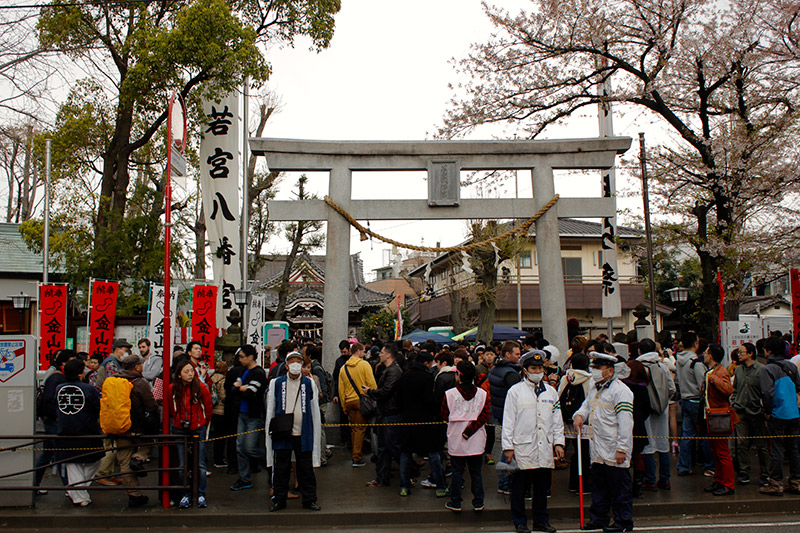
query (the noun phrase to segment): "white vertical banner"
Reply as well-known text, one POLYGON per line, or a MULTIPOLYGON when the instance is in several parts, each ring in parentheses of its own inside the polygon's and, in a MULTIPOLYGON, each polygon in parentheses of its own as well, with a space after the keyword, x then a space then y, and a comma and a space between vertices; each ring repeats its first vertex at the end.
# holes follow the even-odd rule
POLYGON ((212 260, 214 283, 218 287, 217 322, 221 327, 225 322, 224 317, 235 308, 232 291, 241 286, 240 250, 240 224, 239 179, 241 167, 240 144, 239 93, 235 92, 223 97, 220 102, 205 101, 203 107, 205 118, 200 153, 201 190, 212 260))
POLYGON ((248 316, 247 329, 247 343, 253 345, 257 351, 259 361, 263 362, 263 357, 264 341, 263 336, 264 326, 263 311, 264 297, 261 295, 252 295, 248 316))
MULTIPOLYGON (((151 283, 150 288, 150 304, 148 312, 148 322, 147 335, 151 342, 151 353, 158 356, 163 356, 163 350, 164 344, 163 340, 165 311, 164 306, 164 286, 159 284, 151 283)), ((171 287, 170 294, 170 308, 171 330, 176 332, 177 289, 176 287, 171 287)))
MULTIPOLYGON (((614 318, 622 316, 616 237, 617 231, 616 208, 615 213, 612 217, 604 217, 602 222, 601 261, 602 287, 602 317, 607 318, 614 318)), ((600 99, 598 116, 599 122, 600 137, 608 137, 613 136, 613 118, 610 99, 611 93, 610 79, 606 77, 605 81, 598 88, 600 99)), ((613 167, 602 173, 602 194, 604 198, 614 198, 616 207, 616 194, 615 171, 613 167)))

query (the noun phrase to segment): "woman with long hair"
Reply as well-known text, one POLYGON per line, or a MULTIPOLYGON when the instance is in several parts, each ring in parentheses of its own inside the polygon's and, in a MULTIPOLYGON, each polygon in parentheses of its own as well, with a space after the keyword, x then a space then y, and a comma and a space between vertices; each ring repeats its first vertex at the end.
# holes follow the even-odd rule
MULTIPOLYGON (((184 359, 179 361, 175 369, 174 380, 168 387, 165 396, 165 400, 168 406, 172 433, 178 435, 189 435, 199 439, 199 450, 198 495, 197 506, 204 509, 207 505, 205 496, 207 475, 206 470, 205 445, 203 441, 206 437, 208 426, 212 416, 213 408, 211 394, 205 384, 199 380, 190 360, 184 359)), ((182 441, 177 446, 179 462, 179 484, 184 484, 183 472, 185 456, 185 445, 182 441)), ((185 491, 179 503, 179 509, 185 509, 191 506, 191 491, 185 491)))

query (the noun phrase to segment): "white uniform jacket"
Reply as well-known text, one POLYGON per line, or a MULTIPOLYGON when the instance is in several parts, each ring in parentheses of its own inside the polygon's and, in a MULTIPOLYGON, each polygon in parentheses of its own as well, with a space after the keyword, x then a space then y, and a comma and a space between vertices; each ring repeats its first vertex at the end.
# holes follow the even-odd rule
POLYGON ((557 392, 553 387, 543 382, 536 386, 527 379, 509 388, 505 402, 502 429, 502 451, 513 450, 519 469, 554 468, 553 447, 558 444, 563 446, 565 442, 563 421, 557 392), (535 391, 538 387, 541 391, 538 397, 535 391))
POLYGON ((629 468, 633 443, 633 393, 628 387, 617 379, 613 379, 599 388, 593 382, 591 387, 589 395, 575 414, 581 417, 589 427, 591 438, 590 454, 592 463, 599 463, 622 468, 629 468), (626 456, 625 462, 617 465, 615 456, 617 451, 625 452, 626 456))

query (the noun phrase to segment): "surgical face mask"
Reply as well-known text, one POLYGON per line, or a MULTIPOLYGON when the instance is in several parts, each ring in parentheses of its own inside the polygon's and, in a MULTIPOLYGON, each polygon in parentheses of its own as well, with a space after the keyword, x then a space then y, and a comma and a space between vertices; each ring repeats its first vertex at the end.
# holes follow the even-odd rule
POLYGON ((529 373, 527 376, 528 380, 532 383, 537 384, 541 382, 545 374, 541 373, 529 373))
POLYGON ((298 362, 291 362, 288 366, 289 373, 293 375, 297 375, 301 373, 302 369, 302 363, 298 362))
POLYGON ((592 374, 593 379, 597 382, 601 382, 605 379, 603 375, 603 369, 596 368, 592 368, 591 372, 592 374))

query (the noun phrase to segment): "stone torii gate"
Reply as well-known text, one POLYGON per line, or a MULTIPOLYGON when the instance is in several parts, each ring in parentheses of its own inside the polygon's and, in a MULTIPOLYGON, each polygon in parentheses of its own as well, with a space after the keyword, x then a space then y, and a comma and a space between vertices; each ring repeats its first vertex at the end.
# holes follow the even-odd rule
MULTIPOLYGON (((270 171, 330 172, 328 194, 335 203, 359 220, 496 219, 529 218, 554 197, 553 169, 585 169, 608 170, 614 165, 615 155, 626 152, 632 141, 628 137, 555 140, 471 141, 335 141, 250 138, 250 147, 253 154, 265 157, 270 171), (429 200, 351 200, 352 171, 415 171, 428 170, 429 200), (532 170, 533 199, 460 199, 460 170, 472 171, 532 170)), ((338 355, 338 342, 348 334, 350 223, 322 199, 295 201, 269 201, 269 213, 271 221, 327 221, 327 232, 323 327, 323 363, 332 364, 338 355)), ((616 213, 616 197, 562 198, 535 222, 544 336, 565 354, 568 347, 565 300, 558 218, 577 217, 604 218, 616 213)))

